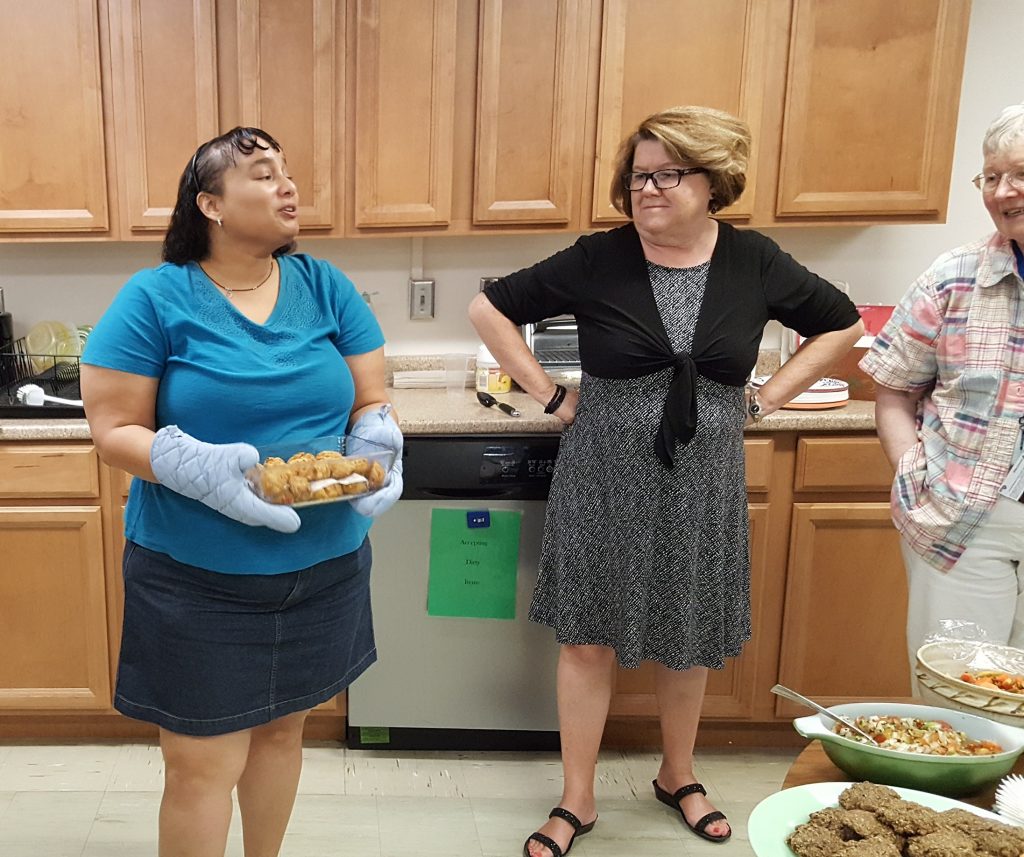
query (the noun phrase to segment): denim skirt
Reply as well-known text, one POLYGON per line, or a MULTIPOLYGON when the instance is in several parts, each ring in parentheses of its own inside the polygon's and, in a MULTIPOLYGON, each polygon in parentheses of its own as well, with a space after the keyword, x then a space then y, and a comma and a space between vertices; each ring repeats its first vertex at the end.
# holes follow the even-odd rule
POLYGON ((181 734, 207 736, 243 730, 318 705, 343 690, 376 660, 369 590, 371 550, 368 538, 355 552, 294 572, 272 575, 221 574, 185 564, 131 542, 126 543, 123 566, 125 589, 124 624, 114 704, 119 712, 181 734))

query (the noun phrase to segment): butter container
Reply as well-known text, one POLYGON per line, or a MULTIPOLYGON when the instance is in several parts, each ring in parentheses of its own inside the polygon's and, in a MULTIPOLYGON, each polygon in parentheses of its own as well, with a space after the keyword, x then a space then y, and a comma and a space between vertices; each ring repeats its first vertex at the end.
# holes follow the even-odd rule
POLYGON ((485 345, 481 345, 478 350, 476 361, 475 381, 477 392, 494 393, 508 393, 511 389, 511 378, 499 365, 485 345))
POLYGON ((297 508, 346 501, 378 491, 386 483, 395 452, 389 447, 354 435, 344 435, 275 443, 258 447, 261 462, 246 473, 250 488, 265 501, 297 508))

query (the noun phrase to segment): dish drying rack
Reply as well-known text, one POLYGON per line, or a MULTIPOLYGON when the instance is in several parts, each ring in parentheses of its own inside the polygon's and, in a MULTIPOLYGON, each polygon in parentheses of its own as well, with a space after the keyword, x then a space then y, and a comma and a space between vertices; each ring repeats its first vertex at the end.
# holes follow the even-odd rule
POLYGON ((47 394, 69 399, 80 399, 80 358, 76 356, 65 356, 34 354, 28 351, 25 338, 20 338, 0 352, 0 418, 84 418, 84 408, 77 406, 46 402, 41 406, 31 406, 20 403, 17 394, 19 388, 27 384, 37 384, 47 394))

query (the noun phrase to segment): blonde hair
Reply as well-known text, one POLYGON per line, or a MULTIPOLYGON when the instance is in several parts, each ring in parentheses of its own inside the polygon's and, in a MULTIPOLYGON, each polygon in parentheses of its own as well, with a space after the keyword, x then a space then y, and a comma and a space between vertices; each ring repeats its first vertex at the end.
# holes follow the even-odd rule
POLYGON ((711 108, 696 106, 672 107, 650 116, 621 144, 615 159, 615 169, 610 194, 611 203, 618 211, 632 218, 632 204, 630 192, 623 187, 623 177, 632 170, 636 146, 643 140, 658 140, 678 162, 707 169, 711 188, 710 212, 714 213, 736 201, 745 189, 751 137, 748 125, 731 114, 711 108))
POLYGON ((984 157, 1001 154, 1024 138, 1024 103, 1007 106, 990 125, 986 131, 982 146, 984 157))

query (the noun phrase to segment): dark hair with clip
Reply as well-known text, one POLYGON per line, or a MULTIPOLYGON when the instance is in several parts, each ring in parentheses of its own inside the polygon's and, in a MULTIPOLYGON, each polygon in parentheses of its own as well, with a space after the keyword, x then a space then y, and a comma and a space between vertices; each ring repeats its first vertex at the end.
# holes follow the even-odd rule
MULTIPOLYGON (((196 151, 180 177, 177 198, 163 245, 162 257, 165 262, 184 264, 190 261, 201 261, 209 255, 209 236, 210 222, 197 206, 197 195, 202 192, 222 194, 222 176, 225 171, 236 164, 239 155, 247 156, 257 149, 281 151, 281 146, 273 137, 260 129, 252 127, 236 127, 226 133, 202 144, 196 151)), ((274 257, 295 251, 295 242, 290 243, 274 250, 274 257)))

